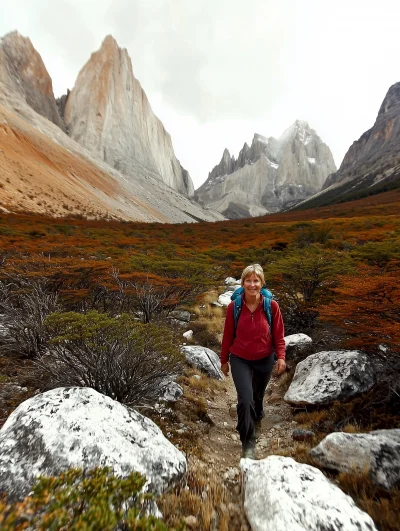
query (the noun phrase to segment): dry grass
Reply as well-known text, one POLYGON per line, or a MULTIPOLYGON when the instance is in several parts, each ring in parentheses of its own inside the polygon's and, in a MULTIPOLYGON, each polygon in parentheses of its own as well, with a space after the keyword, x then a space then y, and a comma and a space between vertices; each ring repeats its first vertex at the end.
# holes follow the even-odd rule
POLYGON ((177 527, 186 516, 194 516, 198 523, 196 528, 200 530, 215 529, 222 531, 228 531, 229 527, 229 515, 227 506, 229 502, 229 494, 223 485, 220 478, 208 468, 200 464, 197 460, 189 459, 189 466, 185 481, 172 491, 163 495, 158 501, 158 505, 164 516, 164 520, 166 524, 173 527, 177 527))
POLYGON ((185 375, 181 376, 178 381, 182 386, 187 388, 193 392, 211 392, 212 395, 218 390, 226 388, 226 383, 223 381, 216 380, 207 376, 205 373, 195 368, 192 367, 185 370, 185 375))
POLYGON ((360 508, 369 514, 374 521, 380 531, 399 531, 400 525, 400 489, 394 488, 389 492, 382 489, 374 485, 371 481, 367 473, 343 473, 338 474, 337 481, 341 489, 352 497, 360 508))
POLYGON ((326 421, 329 417, 329 411, 323 409, 319 409, 321 410, 307 411, 301 412, 296 414, 294 418, 301 426, 302 428, 307 429, 318 429, 322 422, 326 421))

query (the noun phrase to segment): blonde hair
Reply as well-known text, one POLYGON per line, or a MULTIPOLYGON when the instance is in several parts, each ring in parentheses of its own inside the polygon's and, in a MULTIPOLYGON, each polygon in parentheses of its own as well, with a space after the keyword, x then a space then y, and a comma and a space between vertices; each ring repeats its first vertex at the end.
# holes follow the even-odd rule
POLYGON ((265 279, 263 270, 260 264, 251 264, 244 269, 241 276, 241 283, 242 287, 244 285, 244 281, 246 277, 254 273, 257 277, 259 277, 263 286, 265 283, 265 279))

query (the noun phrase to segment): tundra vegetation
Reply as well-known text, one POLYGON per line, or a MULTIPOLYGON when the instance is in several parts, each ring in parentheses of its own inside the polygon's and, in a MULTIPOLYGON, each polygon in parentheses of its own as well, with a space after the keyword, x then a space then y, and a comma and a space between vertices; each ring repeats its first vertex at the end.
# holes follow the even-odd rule
MULTIPOLYGON (((0 412, 1 425, 18 404, 36 391, 63 385, 89 386, 130 406, 150 404, 156 400, 156 389, 171 377, 179 375, 188 401, 187 414, 207 421, 206 392, 214 392, 211 384, 206 388, 184 364, 176 346, 182 341, 173 317, 175 310, 188 309, 197 316, 190 326, 194 332, 193 342, 218 350, 224 315, 223 309, 211 307, 226 276, 238 278, 244 266, 257 261, 264 267, 268 286, 278 299, 284 315, 287 334, 301 332, 313 337, 313 351, 343 348, 361 349, 368 354, 384 376, 373 391, 344 404, 303 410, 296 417, 303 427, 313 428, 320 436, 338 429, 356 431, 398 427, 400 420, 400 285, 399 281, 400 245, 399 189, 360 200, 314 210, 285 213, 258 218, 220 222, 173 225, 41 217, 34 215, 0 215, 0 315, 8 334, 1 334, 0 383, 19 380, 27 389, 15 399, 4 401, 0 412)), ((397 490, 389 496, 373 489, 365 478, 350 479, 341 474, 338 481, 376 521, 382 530, 394 530, 400 508, 400 497, 397 490)), ((199 454, 201 445, 195 434, 172 435, 171 440, 189 453, 199 454)), ((185 496, 178 495, 173 505, 171 495, 163 509, 167 524, 177 527, 180 522, 171 516, 185 496)), ((295 458, 309 462, 305 446, 299 445, 295 458)), ((204 515, 202 521, 205 527, 210 515, 204 515)))

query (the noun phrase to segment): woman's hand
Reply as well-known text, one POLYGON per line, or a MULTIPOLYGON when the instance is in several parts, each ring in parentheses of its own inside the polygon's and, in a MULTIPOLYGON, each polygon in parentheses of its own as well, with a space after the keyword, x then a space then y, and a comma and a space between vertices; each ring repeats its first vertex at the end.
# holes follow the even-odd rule
POLYGON ((278 377, 279 376, 285 372, 286 368, 286 364, 285 360, 281 359, 278 359, 276 365, 276 369, 278 377))
POLYGON ((227 362, 228 363, 221 364, 221 370, 226 377, 228 377, 229 373, 229 363, 227 362))

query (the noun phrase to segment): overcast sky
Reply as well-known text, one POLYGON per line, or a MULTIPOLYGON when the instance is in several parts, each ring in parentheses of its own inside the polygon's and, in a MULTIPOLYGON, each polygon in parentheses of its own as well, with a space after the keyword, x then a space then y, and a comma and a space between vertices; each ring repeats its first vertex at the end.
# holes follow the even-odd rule
POLYGON ((127 49, 131 57, 135 76, 141 83, 155 112, 171 135, 176 155, 191 175, 196 188, 207 178, 209 172, 220 160, 225 146, 236 156, 246 140, 249 145, 255 133, 277 137, 297 119, 306 120, 330 148, 338 167, 352 142, 373 125, 381 103, 390 85, 400 80, 400 0, 102 0, 0 0, 0 35, 16 30, 28 37, 41 55, 53 81, 54 95, 59 96, 73 86, 79 71, 107 34, 112 34, 120 46, 127 49))

